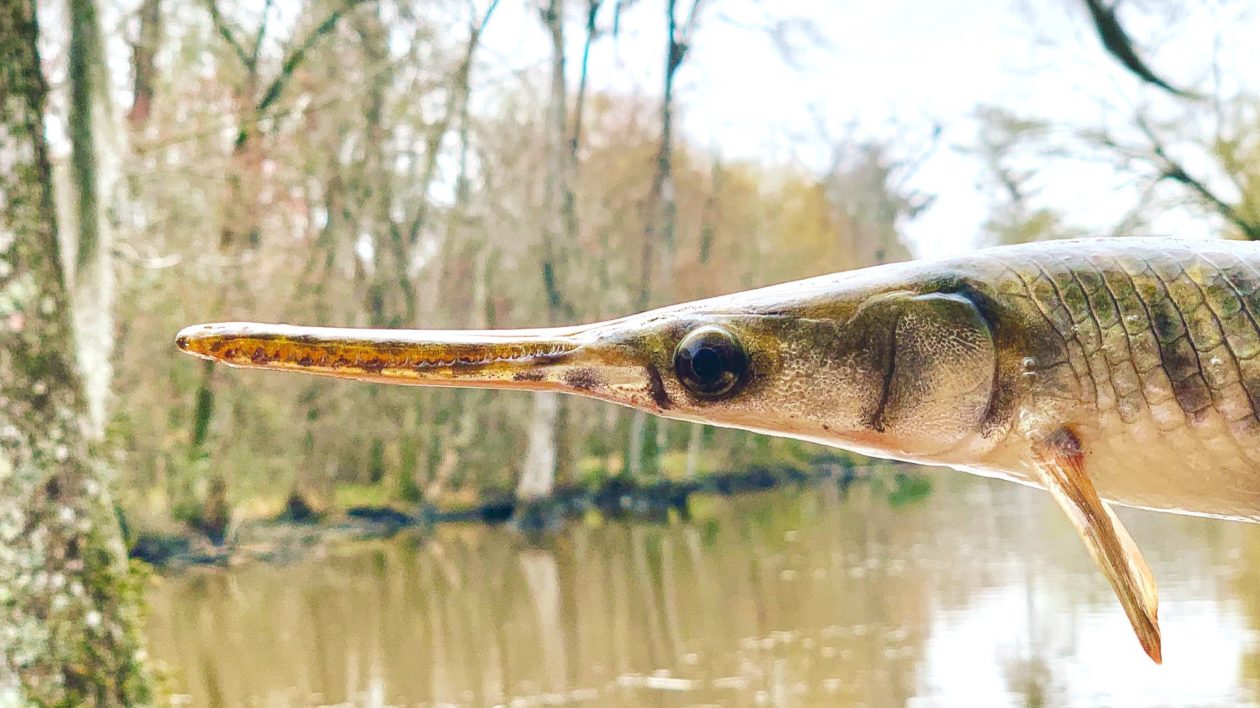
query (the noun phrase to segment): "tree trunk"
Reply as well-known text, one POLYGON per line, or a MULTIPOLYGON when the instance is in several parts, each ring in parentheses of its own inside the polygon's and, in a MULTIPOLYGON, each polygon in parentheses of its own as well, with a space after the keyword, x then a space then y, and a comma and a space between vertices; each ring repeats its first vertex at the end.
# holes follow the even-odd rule
MULTIPOLYGON (((355 3, 348 2, 335 8, 303 35, 294 34, 279 69, 269 83, 264 83, 259 71, 259 49, 268 30, 268 14, 264 13, 254 39, 252 51, 248 52, 225 22, 215 0, 208 0, 207 5, 218 33, 232 48, 241 62, 245 76, 235 92, 237 133, 230 156, 222 205, 222 222, 217 254, 227 263, 217 277, 219 285, 215 310, 231 310, 233 294, 249 292, 243 285, 245 253, 261 246, 262 224, 258 194, 264 179, 263 119, 267 116, 312 48, 336 29, 343 15, 354 8, 355 3)), ((215 383, 215 366, 205 361, 195 395, 189 450, 189 460, 199 460, 209 456, 211 426, 220 403, 215 383)), ((225 472, 221 467, 211 465, 207 487, 212 491, 202 503, 203 522, 221 501, 218 493, 227 490, 225 472)), ((212 536, 224 530, 214 527, 212 536)))
MULTIPOLYGON (((677 210, 672 170, 673 114, 673 93, 675 78, 689 48, 702 0, 694 0, 684 28, 678 26, 676 11, 677 0, 666 0, 667 47, 662 100, 660 113, 661 131, 653 180, 647 202, 641 256, 641 276, 638 307, 645 310, 653 301, 653 270, 659 268, 661 276, 655 292, 658 299, 668 301, 670 297, 670 271, 674 258, 674 235, 677 210)), ((647 469, 648 465, 658 460, 666 436, 667 420, 656 421, 657 436, 645 435, 649 427, 644 412, 636 410, 631 428, 630 453, 630 472, 634 475, 657 473, 657 469, 647 469)))
MULTIPOLYGON (((552 0, 541 15, 552 40, 552 64, 551 89, 547 115, 547 169, 545 185, 545 212, 542 245, 542 274, 547 297, 549 324, 557 324, 562 317, 565 307, 560 284, 560 257, 556 242, 566 223, 569 156, 567 90, 565 79, 564 28, 564 0, 552 0)), ((560 400, 556 393, 537 393, 535 398, 524 465, 521 470, 516 490, 518 499, 529 501, 550 496, 555 486, 557 466, 557 424, 560 418, 560 400)))
POLYGON ((139 13, 139 30, 137 39, 133 47, 132 67, 133 71, 133 92, 132 103, 126 118, 132 129, 138 131, 147 124, 152 109, 156 78, 155 59, 162 34, 161 0, 143 0, 139 13))
POLYGON ((34 3, 27 0, 0 0, 0 199, 0 339, 0 565, 1 627, 0 700, 12 703, 64 704, 138 704, 150 700, 136 639, 136 588, 129 577, 104 467, 88 453, 84 392, 76 368, 68 291, 56 237, 50 168, 43 136, 43 112, 46 90, 40 71, 34 3))
POLYGON ((551 393, 537 393, 535 397, 534 408, 528 433, 528 445, 525 460, 521 470, 516 489, 517 498, 524 501, 534 501, 550 496, 554 489, 556 461, 556 426, 559 410, 559 394, 551 393))
MULTIPOLYGON (((700 269, 704 271, 709 265, 713 240, 716 229, 715 222, 719 216, 715 213, 719 207, 719 195, 722 189, 723 167, 719 160, 715 160, 711 172, 711 183, 704 207, 701 228, 698 261, 700 269)), ((691 427, 687 446, 685 475, 688 480, 696 476, 703 453, 705 425, 690 422, 691 427)))
POLYGON ((112 375, 111 363, 114 338, 115 281, 113 263, 114 228, 107 215, 107 204, 116 203, 116 193, 120 185, 121 130, 116 126, 110 102, 106 60, 94 0, 71 0, 71 32, 68 81, 70 89, 69 130, 72 147, 71 153, 74 227, 66 230, 78 237, 63 238, 63 243, 74 243, 68 269, 78 366, 84 386, 90 436, 95 441, 103 437, 112 375))

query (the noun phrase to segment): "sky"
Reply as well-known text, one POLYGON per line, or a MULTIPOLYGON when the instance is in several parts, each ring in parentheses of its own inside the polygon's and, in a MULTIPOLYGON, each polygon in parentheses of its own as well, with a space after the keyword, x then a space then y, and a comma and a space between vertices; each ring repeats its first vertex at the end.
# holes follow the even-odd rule
MULTIPOLYGON (((1058 122, 1090 127, 1111 126, 1122 133, 1138 106, 1175 119, 1177 106, 1125 73, 1105 55, 1080 3, 1058 0, 953 0, 947 2, 815 0, 708 0, 691 53, 677 79, 683 131, 693 143, 713 149, 729 159, 756 159, 822 169, 830 159, 832 141, 883 138, 908 159, 926 155, 909 185, 936 197, 930 209, 903 227, 917 256, 939 256, 976 247, 992 203, 992 187, 984 182, 980 162, 965 150, 976 143, 976 107, 987 104, 1058 122), (808 21, 821 41, 804 42, 789 63, 762 28, 784 20, 808 21), (935 126, 942 128, 934 148, 931 137, 935 126)), ((1247 2, 1201 3, 1166 0, 1127 0, 1138 11, 1120 13, 1156 71, 1176 84, 1208 87, 1215 63, 1222 77, 1245 77, 1242 86, 1225 85, 1226 91, 1260 89, 1260 51, 1246 38, 1260 36, 1260 13, 1247 2)), ((1049 166, 1039 161, 1034 203, 1058 208, 1088 233, 1106 234, 1134 203, 1139 190, 1131 176, 1117 173, 1112 165, 1077 162, 1049 166)), ((605 36, 592 50, 590 80, 594 89, 659 95, 665 39, 661 1, 641 0, 627 12, 616 40, 605 36)), ((537 18, 522 0, 502 0, 485 38, 487 51, 513 70, 546 64, 547 48, 537 18)), ((1151 224, 1157 235, 1208 236, 1220 225, 1197 211, 1173 208, 1151 224)), ((571 57, 580 57, 581 37, 575 30, 568 38, 571 57)), ((576 61, 570 62, 571 83, 576 84, 576 61)))
MULTIPOLYGON (((1079 0, 882 0, 705 0, 697 35, 675 85, 681 131, 689 142, 729 160, 746 159, 822 171, 833 157, 833 145, 877 139, 891 146, 893 155, 918 163, 907 186, 934 198, 929 209, 901 225, 915 256, 930 257, 968 251, 983 243, 983 225, 995 202, 995 190, 971 149, 977 142, 976 109, 984 104, 1061 125, 1112 129, 1118 136, 1134 135, 1131 118, 1140 109, 1157 118, 1182 121, 1186 114, 1176 102, 1141 84, 1106 56, 1079 0), (813 29, 787 33, 796 49, 788 60, 765 29, 776 24, 813 29)), ((1260 6, 1250 0, 1122 0, 1121 17, 1154 70, 1175 84, 1210 93, 1214 77, 1220 77, 1222 95, 1260 94, 1260 51, 1251 39, 1260 35, 1260 6)), ((1036 172, 1030 182, 1032 207, 1052 207, 1087 234, 1106 235, 1137 202, 1142 184, 1107 162, 1019 156, 1016 165, 1036 172)), ((591 90, 659 97, 665 44, 662 0, 631 0, 616 37, 607 32, 592 48, 590 75, 591 90)), ((539 0, 500 0, 486 31, 474 85, 510 85, 522 76, 547 77, 549 45, 537 12, 539 0)), ((1220 220, 1198 209, 1172 206, 1151 222, 1149 234, 1200 238, 1220 232, 1220 220)), ((570 85, 576 87, 583 37, 579 30, 584 1, 566 0, 571 14, 567 47, 570 85)), ((272 41, 288 38, 304 7, 296 0, 277 0, 272 6, 272 41)), ((1208 170, 1200 155, 1172 144, 1173 152, 1220 192, 1229 195, 1234 187, 1208 170)), ((138 0, 115 0, 105 6, 105 27, 118 30, 134 12, 138 0)), ((43 8, 46 47, 56 48, 64 22, 56 2, 43 8)), ((112 63, 126 67, 129 54, 124 31, 107 32, 112 63)), ((451 14, 452 31, 462 42, 465 6, 454 0, 434 12, 451 14)), ((256 25, 257 10, 245 2, 233 11, 246 27, 256 25)), ((49 133, 55 148, 68 149, 58 121, 52 120, 49 133)), ((126 72, 113 72, 123 106, 130 83, 126 72)), ((615 0, 605 0, 600 25, 609 28, 615 0)), ((491 0, 467 0, 481 13, 491 0)), ((61 80, 53 61, 53 85, 61 80)), ((282 45, 264 47, 278 56, 282 45)), ((1194 126, 1209 135, 1212 125, 1194 126)))

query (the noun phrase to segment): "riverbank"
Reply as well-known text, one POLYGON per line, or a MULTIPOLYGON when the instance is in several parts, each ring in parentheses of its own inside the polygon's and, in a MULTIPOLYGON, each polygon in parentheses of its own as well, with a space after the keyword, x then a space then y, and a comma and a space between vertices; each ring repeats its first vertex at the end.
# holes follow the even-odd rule
MULTIPOLYGON (((689 518, 693 496, 730 496, 791 486, 834 484, 843 490, 870 477, 872 467, 855 465, 848 457, 828 456, 805 468, 797 466, 760 466, 738 471, 709 473, 690 480, 659 479, 639 482, 616 476, 592 485, 571 485, 558 488, 552 497, 525 503, 506 496, 489 498, 475 505, 447 508, 426 504, 411 505, 350 506, 342 510, 316 511, 298 497, 291 498, 285 509, 273 518, 244 521, 232 528, 224 543, 218 544, 195 532, 167 533, 141 531, 129 544, 129 556, 161 570, 175 570, 192 566, 225 566, 251 562, 284 563, 299 560, 338 542, 392 537, 401 533, 423 535, 439 524, 506 525, 527 535, 544 535, 594 515, 605 518, 665 522, 673 518, 689 518)), ((926 495, 927 481, 914 474, 897 471, 892 475, 889 501, 926 495)))

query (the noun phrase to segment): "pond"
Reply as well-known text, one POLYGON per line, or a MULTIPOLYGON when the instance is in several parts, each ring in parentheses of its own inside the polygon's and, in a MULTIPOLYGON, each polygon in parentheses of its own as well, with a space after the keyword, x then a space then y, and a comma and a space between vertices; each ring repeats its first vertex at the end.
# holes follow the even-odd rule
POLYGON ((1156 667, 1144 656, 1106 582, 1047 495, 1017 485, 933 471, 930 495, 904 502, 884 484, 856 484, 846 494, 833 485, 695 501, 693 518, 662 523, 625 523, 590 519, 539 545, 504 528, 444 525, 431 534, 339 546, 293 564, 195 570, 156 579, 150 592, 149 647, 180 702, 196 705, 418 704, 757 705, 1230 705, 1260 701, 1260 526, 1121 510, 1160 583, 1165 665, 1156 667))

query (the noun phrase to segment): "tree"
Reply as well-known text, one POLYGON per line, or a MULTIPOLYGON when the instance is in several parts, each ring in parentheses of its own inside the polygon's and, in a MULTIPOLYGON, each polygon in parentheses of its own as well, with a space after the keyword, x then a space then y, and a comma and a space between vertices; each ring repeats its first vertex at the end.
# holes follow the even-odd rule
POLYGON ((139 31, 132 48, 132 63, 133 89, 132 104, 126 117, 133 130, 137 130, 145 126, 149 118, 156 90, 156 73, 155 60, 162 33, 162 17, 161 0, 143 0, 139 12, 139 31))
MULTIPOLYGON (((1216 95, 1209 103, 1198 95, 1174 87, 1153 72, 1142 59, 1116 13, 1116 7, 1106 7, 1098 0, 1084 0, 1092 23, 1110 57, 1142 82, 1157 87, 1193 113, 1212 110, 1218 128, 1215 138, 1206 151, 1218 173, 1223 173, 1237 190, 1239 196, 1232 198, 1213 187, 1211 178, 1195 173, 1183 159, 1177 158, 1168 138, 1160 133, 1175 133, 1176 126, 1160 126, 1140 109, 1134 119, 1135 126, 1145 140, 1146 145, 1136 145, 1116 138, 1104 131, 1087 133, 1087 139, 1117 152, 1122 159, 1142 161, 1157 174, 1156 180, 1175 184, 1201 205, 1216 213, 1248 240, 1260 240, 1260 195, 1250 186, 1259 179, 1253 167, 1257 155, 1245 155, 1242 136, 1255 130, 1256 126, 1247 124, 1229 126, 1222 96, 1216 95)), ((1252 97, 1243 101, 1255 104, 1252 97)))
MULTIPOLYGON (((890 204, 862 190, 901 182, 897 152, 864 163, 857 149, 845 153, 837 187, 800 167, 724 158, 678 129, 682 94, 670 88, 670 138, 662 141, 662 95, 600 93, 579 66, 599 66, 599 40, 616 36, 614 13, 635 3, 571 0, 547 14, 549 0, 513 1, 543 15, 524 28, 548 43, 552 61, 522 69, 510 57, 486 56, 482 34, 495 0, 377 1, 357 4, 333 27, 322 20, 352 3, 345 0, 257 3, 177 3, 135 0, 132 64, 152 89, 146 120, 128 135, 134 154, 124 162, 130 195, 118 235, 117 399, 109 430, 127 461, 119 494, 137 524, 165 532, 168 518, 213 531, 208 492, 231 493, 233 517, 271 516, 295 488, 316 507, 354 505, 370 485, 372 498, 391 503, 468 504, 480 495, 512 493, 522 470, 537 398, 509 393, 356 386, 324 379, 241 374, 219 368, 207 387, 199 362, 169 355, 169 334, 195 321, 234 319, 353 326, 380 325, 428 329, 530 326, 611 318, 635 312, 640 295, 643 242, 652 245, 648 307, 856 266, 858 232, 868 227, 887 237, 879 219, 890 204), (288 65, 293 69, 279 94, 266 90, 288 65), (556 58, 563 58, 570 85, 557 81, 556 58), (568 42, 560 57, 550 22, 568 42), (277 95, 263 115, 255 111, 264 95, 277 95), (242 128, 248 128, 247 151, 235 150, 242 128), (308 44, 300 63, 285 59, 308 44), (859 189, 847 202, 832 192, 859 189)), ((541 426, 530 467, 544 497, 558 480, 584 481, 625 464, 630 412, 598 402, 561 398, 554 426, 541 426)), ((716 429, 692 435, 692 470, 748 464, 749 435, 716 429)), ((677 0, 674 46, 661 42, 660 66, 673 65, 676 79, 697 57, 684 49, 691 0, 677 0)), ((684 424, 670 424, 666 437, 650 422, 645 447, 680 449, 690 444, 684 424)), ((706 0, 698 22, 719 32, 726 22, 706 0)), ((649 20, 664 26, 659 0, 649 20)))
MULTIPOLYGON (((565 230, 566 202, 570 201, 570 140, 568 136, 568 107, 565 69, 564 0, 549 0, 547 5, 539 10, 551 41, 551 79, 546 121, 547 157, 544 192, 541 269, 547 304, 546 310, 548 324, 559 324, 570 308, 561 293, 560 276, 562 247, 557 243, 565 230)), ((551 495, 555 485, 557 465, 557 438, 561 404, 557 393, 534 394, 534 408, 528 432, 528 445, 516 487, 516 497, 530 503, 551 495)))
POLYGON ((68 288, 57 241, 50 166, 42 132, 46 89, 40 71, 34 3, 26 0, 0 1, 0 196, 5 202, 0 209, 0 336, 0 549, 0 646, 4 658, 0 670, 0 694, 6 701, 57 705, 145 703, 149 698, 135 635, 135 592, 128 574, 104 465, 89 453, 86 397, 77 371, 68 288))
POLYGON ((1036 175, 1034 167, 1014 164, 1015 150, 1021 142, 1032 139, 1047 129, 1044 123, 1017 118, 1003 110, 991 107, 982 107, 976 113, 981 125, 974 153, 983 163, 985 180, 992 185, 993 207, 984 225, 985 237, 996 244, 1012 244, 1085 235, 1064 224, 1062 216, 1053 209, 1032 205, 1036 190, 1031 184, 1036 175))
MULTIPOLYGON (((981 119, 989 128, 996 124, 1037 126, 1036 130, 1011 131, 1001 159, 1010 163, 1024 153, 1042 166, 1058 160, 1107 162, 1136 188, 1137 200, 1107 231, 1115 235, 1130 233, 1167 207, 1188 208, 1221 225, 1220 231, 1227 237, 1260 240, 1260 148, 1255 141, 1260 100, 1241 77, 1222 77, 1218 62, 1225 46, 1235 43, 1250 51, 1248 39, 1220 34, 1212 46, 1204 41, 1194 57, 1202 59, 1197 66, 1181 67, 1181 73, 1204 76, 1192 92, 1176 85, 1189 80, 1168 81, 1143 59, 1156 53, 1139 50, 1140 42, 1128 33, 1114 3, 1108 7, 1099 0, 1083 0, 1083 9, 1109 63, 1114 63, 1134 85, 1138 99, 1128 115, 1118 114, 1111 96, 1100 96, 1100 119, 1087 125, 1043 122, 1036 116, 999 115, 982 110, 981 119)), ((1052 210, 1031 209, 1022 221, 1009 203, 1001 205, 991 226, 1015 239, 1072 232, 1052 210)), ((1194 4, 1174 3, 1152 5, 1128 3, 1127 10, 1190 12, 1194 4)), ((1224 20, 1229 14, 1250 12, 1248 3, 1223 3, 1208 11, 1224 20)), ((980 140, 979 153, 993 152, 987 136, 980 140)), ((1159 20, 1149 17, 1139 24, 1148 27, 1159 20)))
MULTIPOLYGON (((236 136, 232 144, 222 208, 222 222, 217 249, 227 265, 219 276, 219 307, 226 308, 233 293, 244 291, 242 268, 246 252, 259 247, 262 232, 258 190, 262 180, 264 156, 261 140, 263 125, 313 47, 337 28, 343 17, 364 0, 341 0, 313 26, 296 31, 270 81, 265 81, 262 74, 263 46, 273 8, 270 1, 264 4, 258 26, 248 46, 241 41, 237 31, 220 11, 218 0, 206 0, 205 4, 213 25, 244 73, 244 78, 236 88, 236 136)), ((195 462, 206 458, 211 424, 216 406, 215 368, 206 361, 194 398, 188 457, 195 462)), ((219 469, 211 469, 199 525, 215 540, 222 540, 230 519, 226 478, 219 469)))
POLYGON ((90 436, 98 441, 104 433, 111 380, 114 333, 115 275, 113 266, 114 228, 108 213, 110 206, 118 207, 115 192, 121 185, 119 168, 121 130, 115 124, 108 84, 107 64, 94 0, 72 0, 69 54, 69 132, 72 149, 70 186, 74 203, 72 224, 63 231, 63 242, 70 246, 66 266, 73 318, 78 366, 84 384, 90 436))
MULTIPOLYGON (((674 89, 676 76, 693 44, 704 0, 692 0, 684 21, 679 24, 677 0, 666 0, 665 11, 667 36, 660 115, 660 138, 655 159, 655 171, 646 204, 647 208, 642 244, 641 271, 638 307, 641 311, 649 306, 654 291, 666 301, 670 298, 670 268, 674 258, 677 206, 673 170, 674 128, 674 89), (660 270, 661 280, 653 288, 653 272, 656 268, 660 270)), ((627 467, 631 475, 643 475, 649 466, 655 466, 658 453, 664 442, 665 420, 649 419, 645 412, 635 411, 631 422, 627 467), (654 426, 659 434, 649 435, 649 428, 654 426)))

